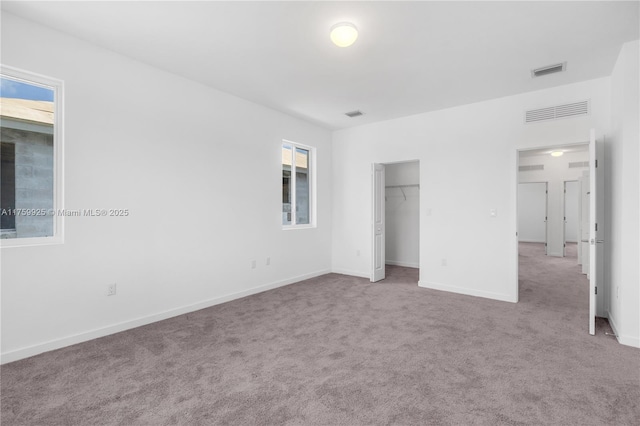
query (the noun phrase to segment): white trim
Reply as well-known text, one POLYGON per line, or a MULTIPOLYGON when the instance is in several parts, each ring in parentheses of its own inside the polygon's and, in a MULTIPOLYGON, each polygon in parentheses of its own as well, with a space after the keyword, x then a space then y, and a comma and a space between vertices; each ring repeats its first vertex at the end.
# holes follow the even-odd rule
MULTIPOLYGON (((14 79, 22 80, 31 84, 51 88, 54 92, 53 159, 53 211, 64 210, 64 81, 28 71, 5 65, 0 65, 0 73, 14 79)), ((54 215, 53 236, 47 237, 6 239, 0 239, 0 248, 61 244, 64 243, 64 215, 54 215)))
POLYGON ((92 330, 11 351, 2 353, 0 364, 4 364, 40 354, 46 352, 95 339, 167 319, 173 317, 203 309, 237 299, 288 285, 298 282, 330 273, 329 269, 318 271, 263 285, 227 295, 168 310, 150 315, 92 330))
POLYGON ((405 267, 414 268, 419 268, 419 263, 409 262, 391 260, 387 260, 386 259, 385 264, 390 265, 405 267))
POLYGON ((636 337, 628 336, 621 336, 618 330, 619 330, 614 317, 609 310, 608 313, 608 320, 611 327, 616 336, 617 339, 620 344, 638 348, 640 348, 640 338, 636 337))
POLYGON ((470 288, 459 287, 431 282, 418 281, 418 285, 419 287, 450 292, 460 294, 479 297, 506 302, 517 303, 517 298, 510 295, 500 293, 488 292, 483 291, 470 288))
POLYGON ((355 271, 339 268, 332 268, 331 272, 334 273, 344 275, 357 277, 362 278, 370 279, 370 274, 361 272, 355 271))
POLYGON ((282 226, 282 230, 287 231, 291 230, 306 229, 313 229, 317 227, 314 225, 308 224, 304 224, 302 225, 284 225, 282 226))
POLYGON ((526 243, 538 243, 543 244, 546 242, 544 241, 537 240, 525 239, 519 239, 519 242, 526 243))

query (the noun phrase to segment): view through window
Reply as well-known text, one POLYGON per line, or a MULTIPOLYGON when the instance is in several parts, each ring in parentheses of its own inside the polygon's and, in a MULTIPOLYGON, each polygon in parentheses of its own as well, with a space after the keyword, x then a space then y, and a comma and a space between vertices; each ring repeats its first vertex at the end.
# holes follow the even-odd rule
POLYGON ((282 146, 282 190, 283 194, 282 205, 282 224, 286 226, 307 225, 312 224, 311 217, 312 212, 311 199, 311 148, 290 142, 284 142, 282 146))
POLYGON ((54 88, 40 83, 21 79, 3 73, 0 77, 1 128, 0 137, 1 146, 0 157, 0 238, 5 239, 51 237, 55 234, 54 158, 55 92, 54 88))

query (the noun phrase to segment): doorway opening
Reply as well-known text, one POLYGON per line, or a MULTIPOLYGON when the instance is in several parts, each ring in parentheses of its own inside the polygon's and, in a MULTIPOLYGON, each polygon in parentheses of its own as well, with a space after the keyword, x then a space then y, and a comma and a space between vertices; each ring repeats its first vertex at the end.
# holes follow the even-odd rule
POLYGON ((419 272, 420 220, 420 171, 419 160, 379 164, 373 164, 373 251, 371 282, 383 281, 387 275, 417 284, 419 272))
POLYGON ((576 313, 573 317, 587 325, 590 334, 595 334, 595 315, 605 317, 604 301, 605 295, 601 264, 601 243, 602 234, 597 225, 601 203, 602 191, 598 190, 603 172, 597 168, 598 153, 594 131, 591 131, 591 142, 518 151, 517 195, 518 292, 521 301, 547 307, 559 312, 576 313))
MULTIPOLYGON (((587 188, 589 169, 589 145, 585 143, 529 150, 523 150, 518 152, 518 243, 538 243, 547 256, 556 257, 565 257, 567 243, 576 244, 575 256, 577 260, 577 244, 583 229, 588 233, 588 200, 582 200, 580 187, 587 188), (587 222, 579 221, 580 213, 587 222), (563 155, 552 156, 551 153, 559 153, 563 155)), ((575 250, 569 250, 572 254, 575 250)))

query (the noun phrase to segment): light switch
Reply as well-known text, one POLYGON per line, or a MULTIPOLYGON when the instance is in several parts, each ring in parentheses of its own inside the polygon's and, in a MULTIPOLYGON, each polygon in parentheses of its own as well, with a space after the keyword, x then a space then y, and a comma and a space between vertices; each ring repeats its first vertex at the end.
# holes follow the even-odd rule
POLYGON ((497 217, 497 209, 490 209, 490 216, 493 217, 497 217))

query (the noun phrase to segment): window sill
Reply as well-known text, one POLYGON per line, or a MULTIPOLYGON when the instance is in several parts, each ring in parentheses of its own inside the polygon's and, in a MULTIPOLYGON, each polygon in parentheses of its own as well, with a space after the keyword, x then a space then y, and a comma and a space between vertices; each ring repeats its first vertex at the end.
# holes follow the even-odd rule
POLYGON ((313 224, 310 224, 306 225, 286 225, 282 226, 282 230, 285 231, 303 229, 312 229, 317 227, 317 226, 313 224))
POLYGON ((0 239, 0 248, 23 247, 36 246, 53 245, 64 244, 64 239, 60 236, 53 236, 51 237, 45 237, 23 238, 6 238, 0 239))

